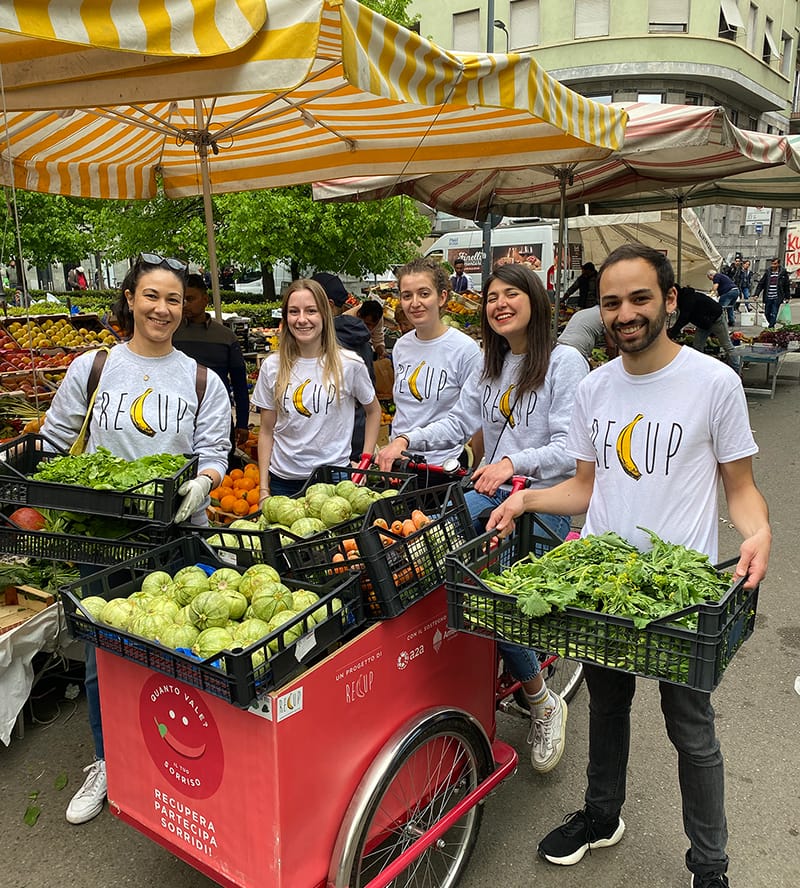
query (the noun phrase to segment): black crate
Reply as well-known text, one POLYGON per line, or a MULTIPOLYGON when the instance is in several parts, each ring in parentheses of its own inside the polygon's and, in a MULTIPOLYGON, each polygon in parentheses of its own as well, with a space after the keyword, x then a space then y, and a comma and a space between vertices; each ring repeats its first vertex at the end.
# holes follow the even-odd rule
POLYGON ((61 589, 67 626, 74 637, 182 681, 240 707, 247 707, 261 694, 281 686, 328 653, 335 646, 358 631, 366 620, 357 575, 350 572, 322 585, 288 578, 282 581, 291 589, 306 588, 320 596, 320 600, 274 632, 247 648, 223 652, 212 659, 203 661, 122 630, 118 630, 96 621, 80 606, 81 599, 91 594, 107 598, 126 597, 138 589, 145 574, 155 570, 163 570, 171 574, 185 566, 198 563, 215 568, 227 566, 196 536, 184 536, 119 565, 101 571, 61 589), (284 633, 299 624, 304 632, 296 641, 285 643, 284 633), (314 624, 310 618, 323 608, 325 616, 314 624), (270 653, 269 642, 277 642, 278 652, 270 653), (341 608, 335 609, 335 599, 341 602, 341 608))
POLYGON ((7 516, 0 514, 0 553, 38 559, 92 565, 113 565, 147 553, 155 546, 165 543, 174 533, 173 527, 140 525, 138 529, 117 538, 104 538, 45 531, 33 531, 19 528, 7 516))
POLYGON ((474 537, 474 530, 460 484, 452 484, 416 490, 412 489, 393 497, 376 501, 370 509, 360 530, 323 534, 282 549, 292 575, 321 581, 349 568, 362 570, 361 581, 369 618, 387 619, 398 615, 416 601, 444 582, 444 562, 446 553, 474 537), (408 518, 416 508, 422 511, 432 520, 414 534, 404 537, 374 525, 375 519, 383 519, 389 525, 396 519, 408 518), (354 540, 358 554, 349 555, 351 544, 354 540))
POLYGON ((317 467, 306 484, 297 496, 304 496, 307 488, 316 483, 324 483, 333 484, 343 480, 352 480, 354 476, 365 475, 364 485, 378 492, 393 490, 403 492, 417 487, 417 478, 415 474, 404 472, 385 472, 374 469, 364 470, 347 466, 326 466, 317 467))
POLYGON ((538 618, 529 618, 518 609, 516 596, 492 591, 480 578, 483 571, 499 572, 530 552, 531 533, 523 527, 491 549, 491 534, 479 537, 447 557, 448 626, 471 634, 488 635, 515 644, 614 669, 707 691, 715 689, 732 657, 754 629, 758 590, 744 590, 744 578, 731 586, 720 602, 699 604, 653 622, 640 629, 628 618, 570 607, 538 618), (697 615, 697 629, 690 629, 676 621, 690 615, 697 615))
POLYGON ((45 481, 32 480, 29 476, 35 472, 40 462, 54 456, 65 456, 63 452, 41 435, 28 434, 0 444, 0 502, 17 506, 24 505, 163 524, 171 524, 180 501, 178 490, 183 483, 196 475, 198 460, 196 456, 187 456, 185 465, 171 477, 147 482, 123 491, 99 490, 45 481))

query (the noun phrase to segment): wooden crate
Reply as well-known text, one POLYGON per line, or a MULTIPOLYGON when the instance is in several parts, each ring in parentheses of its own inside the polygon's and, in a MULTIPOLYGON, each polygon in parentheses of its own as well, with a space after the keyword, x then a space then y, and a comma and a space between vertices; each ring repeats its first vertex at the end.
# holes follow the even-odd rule
POLYGON ((49 606, 53 604, 55 600, 52 595, 29 585, 7 586, 0 595, 0 634, 7 632, 35 616, 49 606))

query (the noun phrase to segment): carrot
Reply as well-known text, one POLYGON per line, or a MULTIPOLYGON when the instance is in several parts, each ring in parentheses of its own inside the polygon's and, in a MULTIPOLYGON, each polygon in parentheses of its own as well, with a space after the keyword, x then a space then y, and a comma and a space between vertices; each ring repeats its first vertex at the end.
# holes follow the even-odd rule
POLYGON ((403 534, 403 521, 399 520, 393 521, 390 527, 391 532, 399 536, 403 534))
POLYGON ((394 581, 397 586, 403 585, 408 583, 414 579, 414 573, 411 566, 406 566, 393 572, 392 576, 394 581))
POLYGON ((382 544, 385 547, 391 546, 395 541, 393 538, 384 534, 379 534, 379 537, 382 544))
POLYGON ((420 509, 415 509, 411 515, 411 519, 418 530, 430 523, 430 519, 420 509))
POLYGON ((385 530, 388 529, 388 524, 384 518, 378 518, 373 521, 373 526, 380 528, 385 530))
POLYGON ((402 523, 402 532, 403 536, 409 536, 417 532, 417 526, 413 520, 409 518, 410 519, 405 519, 402 523))
MULTIPOLYGON (((342 553, 338 552, 333 555, 332 561, 335 563, 340 563, 345 561, 345 557, 342 553)), ((347 566, 341 566, 333 569, 337 573, 347 572, 347 566)))
POLYGON ((356 548, 355 550, 351 550, 347 552, 347 560, 353 561, 354 560, 360 560, 361 557, 359 552, 356 548))
POLYGON ((342 541, 342 546, 344 550, 348 555, 354 551, 358 554, 358 546, 356 540, 353 538, 347 538, 342 541))

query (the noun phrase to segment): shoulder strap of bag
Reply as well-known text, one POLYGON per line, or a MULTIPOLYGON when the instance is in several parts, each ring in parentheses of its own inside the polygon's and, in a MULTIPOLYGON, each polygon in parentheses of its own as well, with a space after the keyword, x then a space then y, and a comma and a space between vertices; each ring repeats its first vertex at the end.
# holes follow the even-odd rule
POLYGON ((198 363, 196 370, 196 387, 197 407, 194 418, 194 429, 196 430, 199 413, 206 392, 207 382, 207 367, 198 363))
POLYGON ((70 455, 77 455, 84 452, 89 438, 90 423, 100 378, 109 352, 108 347, 100 347, 95 355, 87 382, 87 407, 85 416, 79 433, 69 450, 70 455))

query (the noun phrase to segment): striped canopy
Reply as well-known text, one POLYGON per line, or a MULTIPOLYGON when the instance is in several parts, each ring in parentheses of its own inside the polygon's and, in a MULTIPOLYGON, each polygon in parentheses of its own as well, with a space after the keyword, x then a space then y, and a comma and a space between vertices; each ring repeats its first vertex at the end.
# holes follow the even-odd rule
POLYGON ((514 163, 522 152, 536 160, 561 163, 603 157, 621 144, 626 112, 586 100, 549 77, 528 55, 451 54, 350 0, 171 0, 169 4, 63 4, 17 0, 0 11, 0 67, 5 115, 0 131, 0 180, 8 185, 10 160, 15 185, 23 189, 88 197, 136 199, 153 197, 160 182, 170 198, 199 194, 205 178, 213 192, 248 190, 368 173, 402 175, 481 169, 514 163), (59 12, 72 5, 71 16, 59 12))
POLYGON ((399 193, 407 194, 432 207, 467 218, 484 219, 490 212, 503 215, 558 217, 562 193, 557 173, 564 172, 564 207, 568 213, 583 213, 587 204, 592 212, 627 212, 721 203, 748 205, 797 206, 800 202, 800 139, 741 130, 734 126, 721 108, 637 103, 621 106, 629 116, 623 147, 601 161, 537 164, 536 160, 522 155, 525 165, 414 177, 374 177, 314 184, 317 199, 342 200, 373 199, 399 193))

